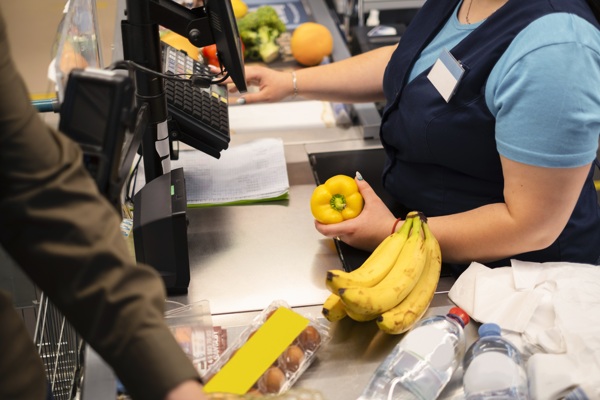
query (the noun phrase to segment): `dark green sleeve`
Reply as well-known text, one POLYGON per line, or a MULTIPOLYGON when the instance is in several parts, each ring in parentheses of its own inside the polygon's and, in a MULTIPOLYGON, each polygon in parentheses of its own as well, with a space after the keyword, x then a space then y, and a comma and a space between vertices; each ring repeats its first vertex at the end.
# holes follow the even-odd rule
POLYGON ((31 105, 26 88, 11 59, 3 17, 0 13, 0 243, 28 275, 48 296, 86 340, 112 367, 135 399, 163 399, 168 390, 187 379, 199 379, 198 374, 175 340, 162 319, 165 293, 162 281, 155 270, 135 263, 120 232, 120 217, 109 203, 98 193, 95 183, 84 168, 79 147, 63 135, 47 127, 31 105))

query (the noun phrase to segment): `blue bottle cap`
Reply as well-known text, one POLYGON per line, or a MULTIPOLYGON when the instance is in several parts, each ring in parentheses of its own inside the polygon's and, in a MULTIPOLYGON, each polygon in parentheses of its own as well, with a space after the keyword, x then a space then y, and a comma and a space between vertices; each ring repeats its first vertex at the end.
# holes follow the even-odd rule
POLYGON ((484 323, 479 327, 478 332, 480 337, 493 336, 501 336, 501 330, 500 326, 494 323, 484 323))

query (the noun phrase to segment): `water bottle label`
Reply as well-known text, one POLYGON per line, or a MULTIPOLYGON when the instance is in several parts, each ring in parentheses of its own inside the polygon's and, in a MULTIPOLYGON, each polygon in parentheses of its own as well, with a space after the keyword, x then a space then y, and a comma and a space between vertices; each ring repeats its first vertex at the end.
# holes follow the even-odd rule
POLYGON ((396 394, 395 387, 398 392, 405 392, 405 390, 399 390, 405 388, 421 399, 431 399, 436 398, 439 393, 443 388, 445 381, 431 365, 420 357, 408 352, 401 352, 392 368, 393 375, 397 377, 393 381, 388 390, 391 399, 397 399, 396 394))
POLYGON ((477 357, 473 358, 463 376, 463 382, 466 392, 471 393, 477 393, 491 391, 499 391, 512 388, 517 388, 526 382, 525 371, 508 356, 502 353, 492 351, 479 354, 477 357))
POLYGON ((453 343, 446 340, 448 333, 434 325, 426 325, 417 328, 404 338, 401 343, 402 348, 415 354, 428 361, 432 367, 440 371, 446 370, 451 366, 455 359, 455 352, 453 343))

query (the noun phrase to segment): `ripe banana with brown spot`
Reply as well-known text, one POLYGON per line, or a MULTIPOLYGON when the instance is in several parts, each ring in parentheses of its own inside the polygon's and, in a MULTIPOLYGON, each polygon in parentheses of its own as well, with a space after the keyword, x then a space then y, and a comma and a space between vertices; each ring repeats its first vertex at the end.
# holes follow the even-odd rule
POLYGON ((393 267, 401 251, 407 240, 412 224, 413 217, 417 215, 416 213, 410 213, 400 230, 386 237, 367 259, 363 263, 360 267, 353 271, 349 272, 338 270, 331 270, 327 272, 326 283, 327 288, 333 293, 338 294, 340 288, 357 286, 366 287, 371 287, 381 282, 393 267))
POLYGON ((394 265, 384 279, 374 286, 370 287, 362 287, 356 286, 339 289, 339 294, 347 309, 354 313, 364 315, 375 315, 383 313, 396 306, 412 291, 423 271, 427 257, 425 250, 425 241, 422 235, 422 225, 421 216, 412 218, 413 222, 411 232, 394 265))
POLYGON ((440 278, 441 268, 441 250, 438 242, 431 232, 427 223, 425 221, 423 228, 425 235, 425 246, 427 253, 427 262, 424 270, 419 280, 411 292, 400 304, 388 311, 383 313, 376 321, 379 328, 383 331, 390 334, 400 334, 409 330, 416 322, 420 320, 427 310, 434 296, 440 278))
POLYGON ((342 319, 347 315, 345 307, 341 300, 339 296, 335 294, 331 294, 325 301, 322 309, 322 313, 328 321, 333 322, 338 321, 342 319))

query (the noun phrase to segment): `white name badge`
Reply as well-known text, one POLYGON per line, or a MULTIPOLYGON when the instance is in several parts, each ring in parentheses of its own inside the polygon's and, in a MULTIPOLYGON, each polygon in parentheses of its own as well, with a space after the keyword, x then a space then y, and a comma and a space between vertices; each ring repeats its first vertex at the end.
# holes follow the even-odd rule
POLYGON ((464 69, 448 50, 443 49, 429 73, 427 77, 446 102, 450 100, 454 94, 457 87, 464 73, 464 69))

